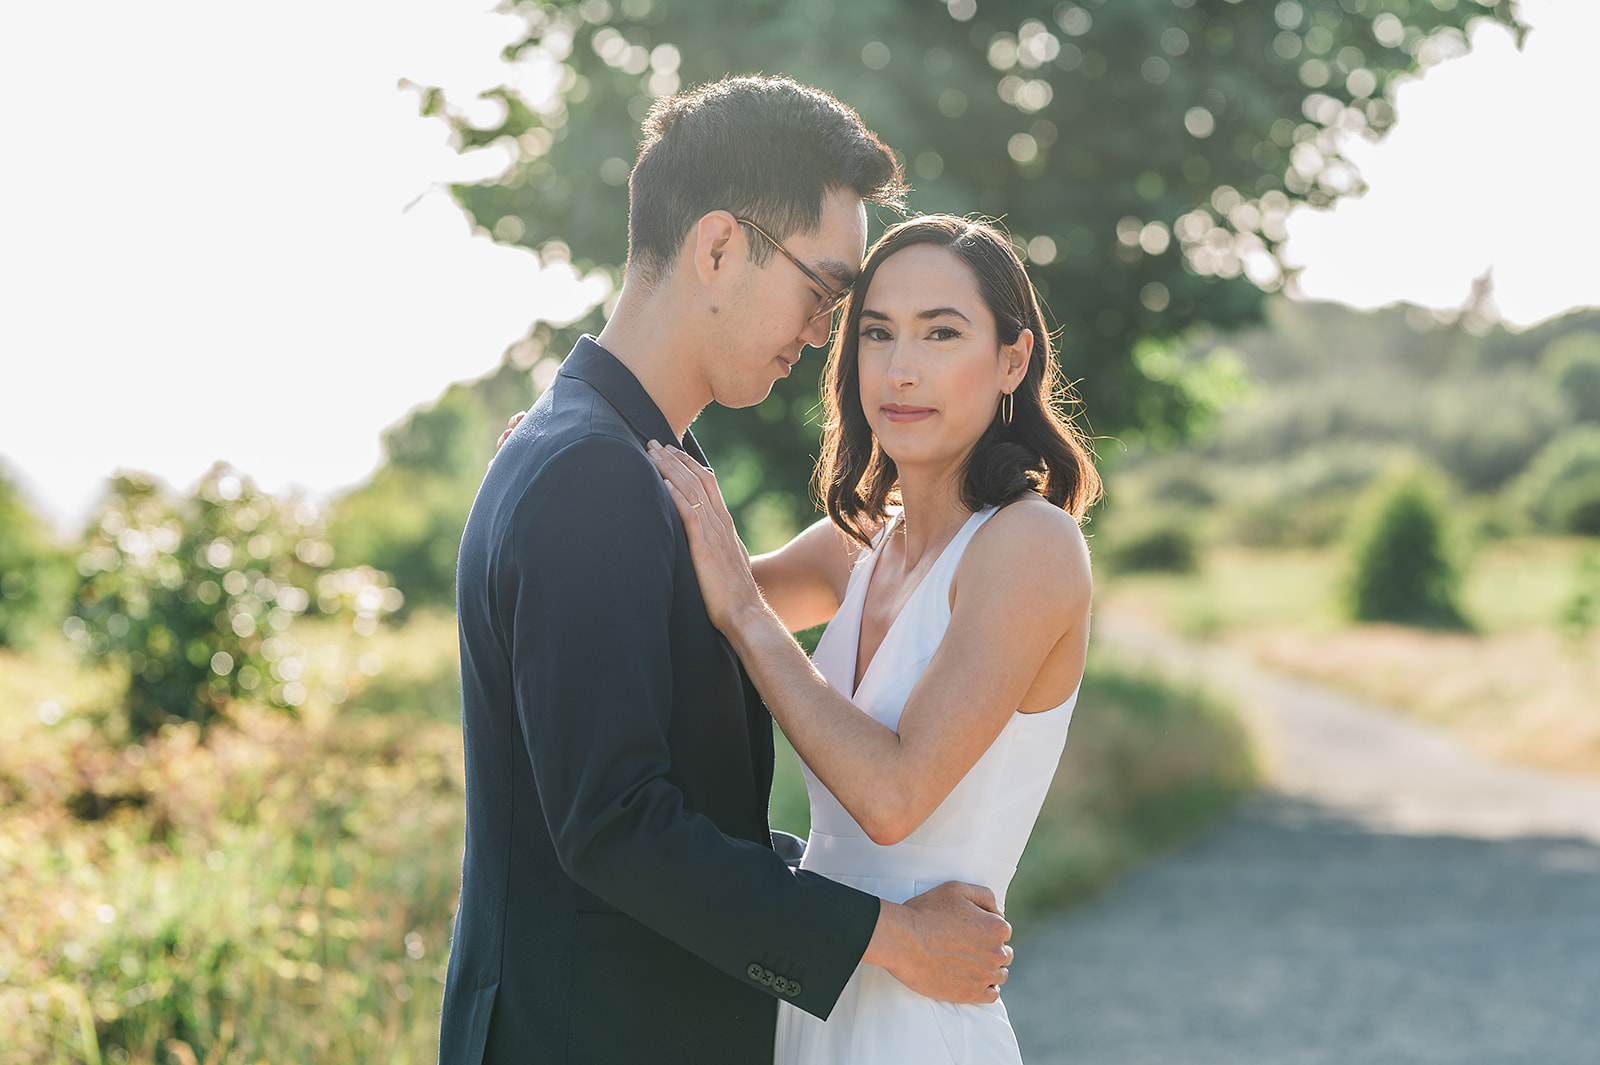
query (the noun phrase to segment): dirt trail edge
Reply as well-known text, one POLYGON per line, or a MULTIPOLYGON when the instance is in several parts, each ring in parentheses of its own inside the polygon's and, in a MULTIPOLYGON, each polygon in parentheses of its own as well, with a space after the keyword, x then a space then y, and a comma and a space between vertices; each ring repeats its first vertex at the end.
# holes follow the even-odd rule
POLYGON ((1023 930, 1005 999, 1029 1065, 1513 1065, 1600 1064, 1600 780, 1561 777, 1487 762, 1445 735, 1370 704, 1254 667, 1238 655, 1188 643, 1131 617, 1099 614, 1094 639, 1127 658, 1155 660, 1179 677, 1192 676, 1239 697, 1264 750, 1269 785, 1189 847, 1137 870, 1089 906, 1023 930))

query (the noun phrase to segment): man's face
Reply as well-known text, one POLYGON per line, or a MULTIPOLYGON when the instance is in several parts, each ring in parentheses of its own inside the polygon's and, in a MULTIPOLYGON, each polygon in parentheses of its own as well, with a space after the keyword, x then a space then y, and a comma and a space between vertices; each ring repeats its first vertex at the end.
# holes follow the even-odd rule
MULTIPOLYGON (((726 316, 708 374, 714 401, 729 407, 745 407, 763 401, 777 380, 787 376, 807 345, 826 346, 831 329, 832 314, 817 314, 828 294, 777 249, 767 245, 767 261, 761 266, 750 265, 746 282, 725 310, 726 316)), ((825 196, 817 232, 791 234, 782 241, 786 250, 837 291, 854 281, 866 249, 866 221, 863 202, 854 192, 836 189, 825 196)), ((748 226, 739 227, 747 252, 768 240, 748 226)))

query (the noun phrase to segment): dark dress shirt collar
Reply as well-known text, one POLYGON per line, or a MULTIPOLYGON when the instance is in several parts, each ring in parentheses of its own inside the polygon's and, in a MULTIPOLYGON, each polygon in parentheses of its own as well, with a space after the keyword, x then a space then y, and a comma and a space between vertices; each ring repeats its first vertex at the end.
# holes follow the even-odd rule
POLYGON ((709 469, 709 465, 691 431, 686 430, 683 440, 679 441, 657 404, 630 370, 590 335, 585 334, 579 338, 573 350, 560 366, 560 375, 581 380, 594 387, 644 441, 672 442, 709 469))

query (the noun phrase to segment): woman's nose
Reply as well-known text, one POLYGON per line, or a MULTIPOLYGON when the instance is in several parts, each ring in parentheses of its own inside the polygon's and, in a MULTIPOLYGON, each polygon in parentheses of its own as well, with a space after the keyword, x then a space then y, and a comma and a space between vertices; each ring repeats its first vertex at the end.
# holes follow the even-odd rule
POLYGON ((897 339, 891 348, 887 370, 887 377, 896 385, 906 385, 915 383, 917 375, 914 346, 897 339))

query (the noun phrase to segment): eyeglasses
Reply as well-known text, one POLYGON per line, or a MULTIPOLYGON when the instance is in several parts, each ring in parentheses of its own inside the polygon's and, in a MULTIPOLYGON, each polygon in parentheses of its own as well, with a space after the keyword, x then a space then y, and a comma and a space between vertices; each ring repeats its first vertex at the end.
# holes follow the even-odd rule
POLYGON ((852 285, 846 285, 841 291, 833 288, 774 238, 753 221, 736 217, 736 222, 749 226, 763 237, 821 290, 819 308, 812 317, 814 319, 830 314, 844 302, 851 290, 852 285))

